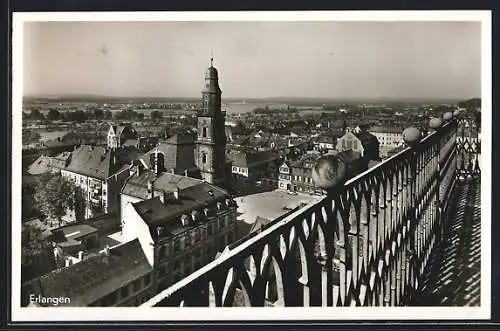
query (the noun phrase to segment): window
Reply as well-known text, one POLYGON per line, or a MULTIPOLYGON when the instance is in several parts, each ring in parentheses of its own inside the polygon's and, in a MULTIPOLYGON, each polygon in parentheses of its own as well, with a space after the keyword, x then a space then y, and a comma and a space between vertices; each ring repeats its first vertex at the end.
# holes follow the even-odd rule
POLYGON ((151 282, 151 274, 149 274, 144 277, 144 282, 145 286, 148 286, 151 282))
POLYGON ((208 229, 208 235, 212 235, 213 231, 213 224, 209 224, 208 227, 207 231, 208 229))
POLYGON ((180 249, 180 243, 178 239, 176 241, 175 239, 174 246, 174 252, 178 252, 180 249))
POLYGON ((180 269, 180 260, 178 259, 177 258, 174 262, 174 270, 176 270, 180 269))
POLYGON ((135 292, 139 291, 141 286, 140 285, 141 280, 139 279, 138 279, 134 281, 133 284, 133 292, 135 292))
POLYGON ((207 127, 203 127, 202 130, 202 137, 207 137, 207 127))
POLYGON ((120 291, 120 295, 122 299, 127 298, 129 294, 128 291, 128 286, 124 286, 126 287, 122 287, 120 291))
POLYGON ((206 153, 202 153, 202 163, 206 163, 207 161, 207 157, 206 153))

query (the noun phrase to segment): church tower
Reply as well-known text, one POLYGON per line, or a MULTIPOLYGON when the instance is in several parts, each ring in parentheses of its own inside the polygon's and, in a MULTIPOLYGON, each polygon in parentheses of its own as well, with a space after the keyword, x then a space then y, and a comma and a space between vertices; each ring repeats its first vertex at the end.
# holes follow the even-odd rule
POLYGON ((202 179, 212 184, 223 187, 228 187, 227 178, 225 150, 226 143, 225 128, 225 112, 221 112, 221 90, 218 83, 218 74, 217 70, 213 65, 213 57, 210 66, 207 70, 205 76, 205 84, 202 90, 202 108, 198 111, 197 122, 198 135, 196 140, 195 157, 196 166, 201 172, 202 179))

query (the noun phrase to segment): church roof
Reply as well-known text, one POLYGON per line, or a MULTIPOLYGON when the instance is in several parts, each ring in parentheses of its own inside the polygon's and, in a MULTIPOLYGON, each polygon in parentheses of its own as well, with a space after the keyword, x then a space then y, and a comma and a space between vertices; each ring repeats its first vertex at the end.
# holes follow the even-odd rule
POLYGON ((170 172, 173 168, 176 174, 184 174, 184 170, 193 171, 196 167, 194 157, 194 136, 187 134, 178 134, 171 137, 146 153, 141 158, 146 166, 151 169, 153 166, 151 159, 151 154, 154 154, 158 147, 158 152, 163 154, 164 162, 163 166, 166 172, 170 172))

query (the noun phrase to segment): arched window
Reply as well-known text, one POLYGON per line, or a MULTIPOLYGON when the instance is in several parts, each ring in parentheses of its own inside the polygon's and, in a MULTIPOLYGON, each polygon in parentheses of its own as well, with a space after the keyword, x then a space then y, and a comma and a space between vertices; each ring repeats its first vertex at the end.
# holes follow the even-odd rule
POLYGON ((202 137, 207 137, 207 127, 203 127, 202 130, 202 137))

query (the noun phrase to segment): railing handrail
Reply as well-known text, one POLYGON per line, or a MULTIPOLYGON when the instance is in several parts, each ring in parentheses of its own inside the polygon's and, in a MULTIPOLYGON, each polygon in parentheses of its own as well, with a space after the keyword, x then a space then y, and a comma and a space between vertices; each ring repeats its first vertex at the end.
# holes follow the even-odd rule
POLYGON ((213 261, 172 285, 141 305, 149 307, 153 306, 171 295, 181 288, 187 285, 201 276, 212 270, 213 268, 222 264, 231 258, 255 245, 263 238, 272 235, 273 232, 278 231, 280 228, 288 223, 295 221, 296 217, 301 215, 308 210, 315 207, 327 198, 324 194, 316 200, 309 203, 286 217, 280 221, 277 222, 256 235, 243 242, 229 251, 229 253, 221 255, 213 261), (159 296, 163 297, 160 299, 154 299, 159 296))
MULTIPOLYGON (((227 265, 233 263, 235 258, 241 260, 245 252, 252 252, 255 248, 263 246, 263 242, 267 243, 278 238, 286 229, 285 227, 291 223, 297 222, 298 219, 302 219, 305 214, 319 212, 318 205, 322 208, 326 207, 332 199, 332 196, 323 195, 265 229, 256 235, 249 238, 220 256, 218 258, 197 270, 188 276, 173 284, 156 295, 151 299, 142 304, 143 307, 150 307, 155 306, 200 279, 208 278, 219 266, 228 269, 232 267, 227 265)), ((456 118, 442 125, 438 131, 432 132, 421 139, 415 146, 406 148, 394 155, 353 178, 347 180, 337 192, 341 194, 363 179, 370 175, 378 176, 381 168, 389 163, 395 163, 399 158, 403 162, 407 163, 406 156, 416 147, 426 147, 421 144, 430 142, 435 144, 430 146, 441 146, 440 140, 433 141, 438 134, 446 132, 447 141, 445 146, 450 146, 451 140, 453 136, 448 135, 452 132, 445 129, 457 123, 456 118)), ((452 149, 446 156, 446 158, 453 156, 452 149)), ((445 187, 450 188, 448 179, 445 187)), ((450 172, 445 169, 447 174, 450 172)), ((397 220, 392 220, 393 223, 397 220)), ((447 149, 450 147, 443 147, 447 149)), ((439 163, 440 159, 436 161, 439 163)))

